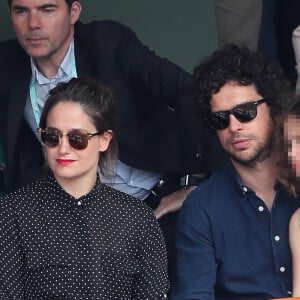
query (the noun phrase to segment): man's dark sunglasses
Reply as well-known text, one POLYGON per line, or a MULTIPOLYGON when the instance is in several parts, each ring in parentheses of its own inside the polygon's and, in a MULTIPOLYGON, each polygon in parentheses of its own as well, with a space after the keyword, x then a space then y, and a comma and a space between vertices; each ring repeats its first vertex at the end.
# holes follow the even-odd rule
POLYGON ((234 116, 239 122, 244 123, 252 121, 257 115, 257 105, 258 105, 263 103, 267 101, 265 99, 261 99, 254 102, 249 102, 243 103, 237 106, 230 110, 224 111, 220 111, 212 113, 208 119, 211 127, 216 130, 220 130, 224 129, 228 127, 230 122, 229 118, 230 114, 234 115, 234 116))
POLYGON ((70 146, 74 148, 74 149, 81 150, 85 149, 88 145, 88 141, 93 137, 97 135, 103 134, 103 132, 92 133, 88 133, 87 131, 79 129, 73 129, 68 132, 63 132, 57 128, 53 128, 49 127, 50 128, 38 128, 38 131, 41 137, 42 142, 47 146, 50 147, 56 147, 59 143, 64 134, 68 136, 68 138, 70 146))

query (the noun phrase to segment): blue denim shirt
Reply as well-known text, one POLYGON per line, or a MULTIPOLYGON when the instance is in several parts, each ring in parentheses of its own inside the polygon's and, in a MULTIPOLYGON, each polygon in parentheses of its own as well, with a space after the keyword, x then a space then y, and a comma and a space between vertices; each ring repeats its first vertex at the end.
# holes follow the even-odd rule
POLYGON ((275 184, 276 196, 271 212, 260 198, 256 196, 254 191, 243 185, 233 165, 229 163, 225 168, 216 173, 207 181, 194 190, 186 200, 180 213, 177 228, 177 235, 178 267, 177 281, 172 290, 172 300, 219 299, 257 300, 291 296, 292 284, 292 267, 288 236, 289 219, 299 205, 299 201, 288 195, 282 185, 275 184))

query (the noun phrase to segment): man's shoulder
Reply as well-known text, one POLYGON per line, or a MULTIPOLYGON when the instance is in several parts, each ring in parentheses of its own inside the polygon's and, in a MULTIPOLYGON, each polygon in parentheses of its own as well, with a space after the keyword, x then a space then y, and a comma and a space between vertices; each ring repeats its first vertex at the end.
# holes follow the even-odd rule
POLYGON ((85 23, 77 22, 75 26, 75 32, 74 36, 77 52, 79 48, 81 52, 86 52, 90 54, 96 54, 97 58, 104 61, 108 59, 114 58, 116 53, 119 49, 123 49, 124 45, 128 45, 130 42, 137 43, 138 39, 133 31, 124 25, 115 21, 107 20, 101 21, 93 21, 89 23, 85 23))
MULTIPOLYGON (((133 32, 130 28, 123 24, 113 20, 103 20, 99 21, 92 21, 88 23, 86 23, 78 22, 75 27, 75 31, 79 33, 79 36, 89 34, 90 37, 96 34, 97 35, 104 35, 104 36, 112 34, 115 35, 121 35, 125 32, 130 33, 128 32, 133 33, 133 32)), ((104 42, 105 44, 105 41, 101 41, 104 42)))

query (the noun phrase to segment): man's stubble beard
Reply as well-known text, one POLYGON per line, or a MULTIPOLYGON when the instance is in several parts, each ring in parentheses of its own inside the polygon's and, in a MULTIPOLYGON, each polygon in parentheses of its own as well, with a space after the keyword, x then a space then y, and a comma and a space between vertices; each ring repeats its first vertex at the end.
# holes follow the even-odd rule
POLYGON ((259 143, 248 157, 244 159, 238 157, 231 153, 228 153, 232 160, 240 164, 241 165, 248 167, 254 167, 258 164, 261 163, 271 156, 273 152, 275 144, 275 135, 274 124, 272 123, 273 124, 269 124, 269 128, 268 137, 267 143, 259 143))

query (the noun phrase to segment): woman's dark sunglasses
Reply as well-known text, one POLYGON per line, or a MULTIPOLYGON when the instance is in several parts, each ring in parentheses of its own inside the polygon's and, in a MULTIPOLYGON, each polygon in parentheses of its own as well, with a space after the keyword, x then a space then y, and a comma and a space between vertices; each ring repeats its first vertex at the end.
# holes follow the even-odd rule
POLYGON ((216 130, 220 130, 224 129, 228 127, 230 122, 229 118, 230 114, 234 115, 234 116, 239 122, 244 123, 252 121, 257 115, 257 105, 258 105, 263 103, 267 101, 265 99, 261 99, 254 102, 247 102, 239 105, 230 110, 225 111, 221 111, 215 112, 210 114, 209 122, 211 127, 216 130))
POLYGON ((68 132, 63 132, 57 128, 53 128, 49 127, 50 128, 38 128, 38 131, 41 137, 42 142, 47 146, 50 147, 55 147, 60 143, 60 139, 64 136, 62 135, 67 135, 68 137, 69 142, 70 146, 74 148, 74 149, 81 150, 85 149, 88 145, 88 141, 93 137, 97 135, 103 134, 103 132, 92 133, 88 133, 87 131, 79 129, 73 129, 68 132))

